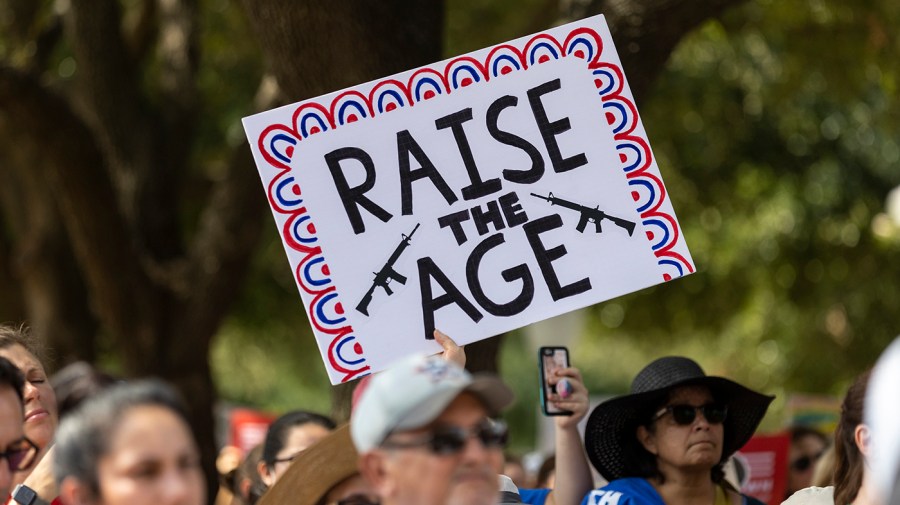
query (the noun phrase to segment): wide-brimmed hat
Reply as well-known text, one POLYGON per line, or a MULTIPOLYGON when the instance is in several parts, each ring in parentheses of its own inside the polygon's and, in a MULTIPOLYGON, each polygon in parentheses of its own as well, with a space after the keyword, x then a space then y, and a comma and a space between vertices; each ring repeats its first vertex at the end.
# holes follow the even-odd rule
POLYGON ((285 503, 296 505, 316 505, 332 488, 358 472, 357 460, 358 456, 351 439, 349 425, 345 424, 339 427, 326 437, 299 453, 284 474, 260 499, 259 505, 275 505, 285 503))
POLYGON ((610 481, 631 475, 626 475, 626 459, 634 460, 625 452, 635 450, 637 426, 648 422, 653 410, 664 402, 670 390, 678 386, 701 385, 709 388, 715 399, 728 406, 728 413, 724 423, 722 462, 744 445, 752 436, 774 397, 758 393, 728 379, 706 375, 700 366, 692 360, 684 357, 663 357, 649 364, 635 377, 629 394, 611 399, 597 406, 590 415, 586 428, 585 441, 586 450, 593 465, 604 478, 610 481))

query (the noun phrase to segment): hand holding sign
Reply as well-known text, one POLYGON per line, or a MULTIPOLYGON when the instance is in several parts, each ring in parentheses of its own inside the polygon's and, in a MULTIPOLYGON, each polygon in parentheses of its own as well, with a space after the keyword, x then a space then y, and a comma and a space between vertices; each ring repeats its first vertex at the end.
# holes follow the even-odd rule
POLYGON ((450 337, 439 330, 435 329, 433 334, 435 341, 439 343, 443 349, 442 357, 446 360, 454 363, 464 369, 466 362, 466 356, 464 348, 456 344, 456 342, 450 337))

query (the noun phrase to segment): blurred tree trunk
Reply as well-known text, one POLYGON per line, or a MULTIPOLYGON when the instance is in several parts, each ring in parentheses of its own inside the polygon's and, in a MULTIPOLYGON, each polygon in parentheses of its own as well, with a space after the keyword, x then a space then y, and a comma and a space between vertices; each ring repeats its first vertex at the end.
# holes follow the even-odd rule
POLYGON ((223 145, 228 163, 223 175, 211 185, 189 236, 183 228, 184 210, 198 208, 198 202, 180 201, 185 183, 204 171, 191 156, 199 113, 196 70, 198 49, 197 5, 190 0, 144 1, 137 5, 138 22, 126 24, 118 0, 72 0, 60 13, 48 15, 39 8, 25 9, 26 3, 13 2, 13 26, 6 26, 11 45, 30 49, 9 52, 13 57, 0 62, 0 111, 3 133, 3 210, 12 236, 9 271, 20 280, 22 300, 35 331, 66 360, 95 358, 98 328, 108 335, 127 376, 158 376, 173 383, 186 398, 203 453, 211 491, 216 490, 212 410, 215 394, 207 358, 210 342, 237 295, 256 241, 265 205, 246 143, 233 148, 223 145), (78 69, 72 81, 53 81, 56 72, 46 72, 49 56, 64 40, 78 69))
MULTIPOLYGON (((59 364, 81 360, 92 362, 95 358, 94 340, 97 328, 97 323, 87 304, 86 288, 79 272, 54 200, 47 195, 47 188, 40 176, 41 170, 5 170, 3 179, 1 203, 9 226, 16 239, 15 246, 9 252, 8 264, 10 281, 6 286, 20 288, 17 292, 10 289, 22 307, 22 313, 12 320, 27 320, 35 333, 42 336, 51 352, 51 362, 46 365, 52 370, 59 364)), ((27 140, 20 144, 20 149, 4 149, 4 164, 23 166, 40 162, 40 155, 27 149, 27 140)), ((15 141, 16 133, 6 124, 0 122, 0 136, 15 141)))

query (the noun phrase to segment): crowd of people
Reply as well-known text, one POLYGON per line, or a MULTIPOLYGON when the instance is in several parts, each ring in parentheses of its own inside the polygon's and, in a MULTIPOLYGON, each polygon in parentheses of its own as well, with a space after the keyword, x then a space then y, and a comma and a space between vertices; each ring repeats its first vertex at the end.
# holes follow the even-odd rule
MULTIPOLYGON (((444 334, 435 333, 445 352, 436 356, 415 356, 403 359, 387 370, 362 379, 355 389, 350 422, 340 425, 321 414, 299 410, 286 413, 272 423, 262 444, 222 471, 222 490, 209 498, 199 450, 182 401, 170 386, 152 379, 123 382, 79 363, 48 378, 41 350, 23 327, 0 326, 0 458, 0 492, 6 492, 8 505, 201 505, 213 499, 220 505, 489 505, 519 503, 558 505, 603 505, 760 504, 756 498, 742 494, 728 468, 731 456, 752 437, 773 399, 726 378, 707 375, 693 359, 671 356, 652 361, 636 374, 629 393, 603 402, 590 412, 587 390, 577 367, 560 368, 548 379, 553 385, 566 380, 565 394, 551 393, 546 400, 572 415, 554 416, 555 450, 540 485, 533 488, 522 486, 521 463, 504 458, 509 429, 502 416, 515 400, 512 391, 499 377, 488 374, 473 375, 465 370, 465 352, 444 334), (583 439, 577 424, 587 416, 587 425, 583 439)), ((793 426, 787 504, 900 505, 900 427, 896 390, 900 382, 900 338, 884 354, 874 369, 859 376, 847 391, 834 437, 793 426)))

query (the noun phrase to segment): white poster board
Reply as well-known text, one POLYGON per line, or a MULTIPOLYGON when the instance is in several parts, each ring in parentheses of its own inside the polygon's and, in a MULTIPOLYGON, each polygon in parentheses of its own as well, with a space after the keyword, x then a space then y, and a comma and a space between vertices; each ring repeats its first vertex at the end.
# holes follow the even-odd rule
POLYGON ((691 273, 695 271, 602 15, 334 93, 244 118, 244 125, 280 233, 332 383, 340 383, 383 368, 404 355, 441 350, 430 336, 436 326, 463 345, 691 273))

